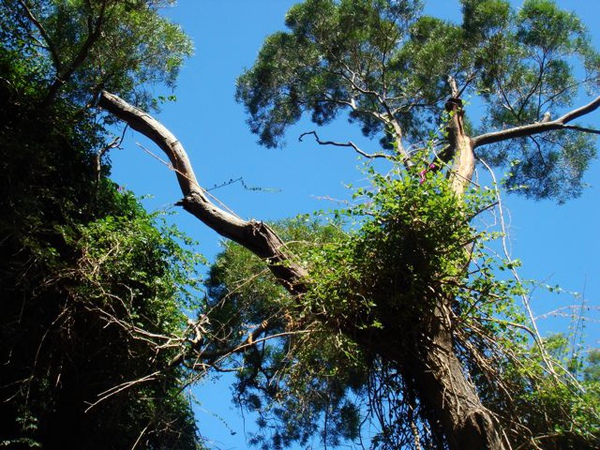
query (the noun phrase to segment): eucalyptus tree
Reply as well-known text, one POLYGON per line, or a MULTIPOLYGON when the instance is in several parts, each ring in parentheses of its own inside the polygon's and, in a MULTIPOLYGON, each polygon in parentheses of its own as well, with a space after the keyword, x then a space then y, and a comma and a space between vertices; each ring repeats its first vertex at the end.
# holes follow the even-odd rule
MULTIPOLYGON (((510 448, 580 448, 598 444, 598 413, 592 403, 599 386, 584 391, 571 372, 557 364, 531 323, 522 318, 513 301, 523 287, 494 276, 495 264, 485 250, 486 233, 477 229, 475 217, 494 206, 494 187, 481 187, 472 181, 477 164, 507 167, 506 188, 533 198, 554 198, 561 202, 581 194, 583 173, 596 153, 593 137, 600 132, 580 121, 599 107, 600 60, 580 19, 549 0, 526 0, 517 10, 506 0, 462 0, 462 22, 455 23, 424 15, 421 0, 307 0, 294 6, 286 16, 287 30, 268 36, 255 64, 238 79, 237 97, 249 113, 249 125, 263 146, 280 146, 287 129, 306 115, 319 127, 344 115, 368 137, 379 137, 379 148, 370 152, 351 141, 323 140, 318 132, 307 132, 318 144, 344 146, 367 158, 389 161, 385 174, 370 168, 371 188, 356 191, 357 205, 346 213, 357 220, 353 229, 314 230, 312 244, 301 246, 287 245, 273 227, 258 221, 245 221, 213 204, 198 183, 182 144, 159 122, 112 93, 102 92, 99 105, 155 141, 172 160, 183 195, 179 205, 222 235, 249 250, 265 262, 275 278, 265 281, 261 271, 249 272, 232 245, 214 269, 211 288, 214 299, 234 302, 230 317, 212 316, 221 325, 229 323, 233 332, 222 337, 251 348, 258 337, 290 333, 283 343, 249 352, 241 382, 258 392, 247 401, 259 405, 261 396, 281 404, 276 414, 282 423, 273 435, 275 448, 305 441, 318 430, 301 416, 302 406, 310 405, 316 415, 332 415, 342 438, 356 438, 359 411, 344 403, 347 390, 387 396, 387 403, 374 402, 371 412, 381 417, 382 429, 372 445, 393 448, 505 449, 510 448), (292 380, 320 394, 312 396, 280 385, 292 380), (470 103, 483 107, 482 117, 469 116, 470 103), (237 288, 233 282, 236 272, 249 278, 237 288), (254 323, 254 331, 240 339, 240 330, 254 323), (288 294, 264 287, 277 281, 288 294), (335 392, 335 402, 322 400, 335 392), (258 281, 261 288, 245 289, 258 281), (306 375, 318 376, 312 385, 306 375)), ((514 270, 514 262, 505 261, 500 268, 514 270)))

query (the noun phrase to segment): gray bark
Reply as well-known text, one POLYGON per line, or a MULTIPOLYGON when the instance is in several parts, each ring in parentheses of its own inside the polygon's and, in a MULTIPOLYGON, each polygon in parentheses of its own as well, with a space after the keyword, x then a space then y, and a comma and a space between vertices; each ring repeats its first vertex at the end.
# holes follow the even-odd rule
POLYGON ((220 208, 211 202, 205 194, 205 190, 199 185, 187 154, 181 144, 169 130, 148 114, 109 92, 102 92, 99 101, 99 105, 157 144, 169 158, 177 177, 183 196, 180 203, 184 209, 221 235, 247 248, 265 261, 278 280, 294 295, 302 294, 307 290, 304 281, 307 275, 305 269, 294 261, 291 255, 287 253, 283 242, 267 224, 253 220, 246 221, 220 208))

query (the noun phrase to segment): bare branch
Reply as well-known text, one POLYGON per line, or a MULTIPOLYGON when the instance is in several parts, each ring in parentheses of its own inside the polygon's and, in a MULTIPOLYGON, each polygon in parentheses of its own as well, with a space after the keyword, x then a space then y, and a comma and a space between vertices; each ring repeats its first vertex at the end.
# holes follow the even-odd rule
POLYGON ((364 95, 373 97, 377 102, 385 111, 385 113, 379 113, 371 110, 369 113, 370 114, 388 126, 392 127, 396 136, 397 151, 403 156, 404 160, 408 160, 410 156, 405 150, 402 142, 403 134, 402 128, 394 116, 394 112, 398 109, 392 109, 387 100, 378 92, 359 85, 356 81, 356 73, 350 69, 346 63, 342 60, 338 60, 339 64, 353 75, 349 76, 343 71, 339 74, 350 83, 352 89, 364 95))
POLYGON ((324 141, 320 140, 319 136, 317 135, 316 131, 311 131, 300 134, 298 141, 303 142, 303 137, 307 135, 314 135, 316 142, 320 145, 329 145, 341 147, 350 147, 354 149, 357 153, 366 158, 372 159, 381 158, 391 159, 389 155, 382 153, 375 153, 371 154, 367 153, 362 150, 355 144, 351 141, 346 142, 324 141))
POLYGON ((138 384, 154 381, 160 374, 159 370, 152 373, 138 379, 124 382, 119 385, 112 387, 106 391, 98 394, 99 399, 92 403, 89 403, 87 408, 85 410, 86 413, 100 403, 112 396, 117 394, 138 384))
MULTIPOLYGON (((231 355, 235 353, 238 353, 251 347, 264 340, 269 340, 270 336, 261 339, 261 335, 262 335, 268 332, 273 328, 266 319, 257 326, 249 333, 243 341, 224 348, 209 350, 204 349, 199 352, 199 357, 203 360, 215 361, 225 356, 231 355)), ((280 337, 287 335, 289 333, 281 333, 275 336, 280 337)))
POLYGON ((127 127, 125 127, 121 136, 115 136, 112 141, 102 148, 97 152, 95 157, 96 163, 96 175, 97 173, 96 181, 99 185, 101 179, 102 157, 109 151, 114 148, 118 148, 123 140, 127 127))
POLYGON ((597 109, 600 105, 600 96, 589 103, 562 116, 555 122, 563 123, 565 124, 590 113, 597 109))
POLYGON ((600 134, 599 130, 572 125, 568 125, 568 123, 578 118, 588 114, 594 111, 600 107, 600 96, 586 105, 572 111, 553 121, 541 122, 512 128, 500 131, 483 134, 472 139, 473 147, 474 148, 484 145, 500 142, 511 139, 529 136, 555 130, 570 129, 589 133, 600 134))
POLYGON ((307 275, 305 269, 293 260, 291 255, 287 253, 284 243, 270 227, 262 222, 252 220, 246 221, 218 207, 207 198, 206 191, 198 183, 188 156, 182 145, 172 133, 158 121, 143 111, 131 105, 116 95, 103 91, 97 104, 125 122, 132 128, 147 137, 160 147, 168 157, 175 171, 184 198, 178 204, 205 224, 221 235, 236 242, 245 247, 261 258, 265 259, 270 269, 280 283, 294 296, 306 292, 304 280, 307 275))
POLYGON ((574 125, 566 125, 562 128, 566 129, 578 131, 593 134, 600 134, 600 130, 591 128, 578 126, 574 125))

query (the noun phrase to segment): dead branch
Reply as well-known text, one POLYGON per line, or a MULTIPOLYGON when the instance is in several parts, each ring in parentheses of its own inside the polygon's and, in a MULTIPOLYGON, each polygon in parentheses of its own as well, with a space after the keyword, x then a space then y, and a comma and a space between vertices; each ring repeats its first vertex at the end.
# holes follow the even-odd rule
POLYGON ((180 188, 184 197, 178 204, 186 210, 222 236, 232 240, 245 247, 267 262, 270 269, 281 284, 294 296, 306 292, 304 281, 307 275, 305 269, 294 261, 291 255, 287 253, 284 243, 274 231, 265 223, 253 220, 246 221, 220 208, 209 200, 204 189, 198 183, 188 156, 182 145, 168 129, 147 113, 131 105, 116 95, 103 91, 100 96, 98 105, 114 115, 134 129, 150 139, 163 150, 168 157, 175 171, 180 188))
POLYGON ((328 145, 340 147, 350 147, 354 149, 357 153, 366 158, 371 159, 382 158, 391 159, 390 155, 382 153, 375 153, 371 154, 367 153, 362 150, 355 144, 351 141, 345 142, 326 141, 322 141, 317 134, 316 131, 309 131, 301 134, 298 139, 302 143, 304 136, 311 135, 315 137, 316 142, 320 145, 328 145))

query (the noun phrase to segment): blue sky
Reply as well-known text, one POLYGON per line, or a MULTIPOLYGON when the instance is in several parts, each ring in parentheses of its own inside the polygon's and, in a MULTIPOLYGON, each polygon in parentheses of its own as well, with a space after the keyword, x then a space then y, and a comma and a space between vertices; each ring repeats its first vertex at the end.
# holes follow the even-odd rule
MULTIPOLYGON (((299 144, 296 139, 302 132, 313 130, 315 126, 305 122, 290 129, 285 149, 266 149, 258 146, 246 126, 243 108, 234 101, 235 78, 246 68, 251 66, 266 35, 283 28, 284 14, 296 0, 180 0, 177 6, 164 12, 180 24, 195 42, 196 55, 185 63, 175 93, 178 102, 166 104, 157 116, 181 141, 189 154, 200 182, 206 189, 243 176, 246 185, 263 188, 263 191, 247 191, 239 183, 212 191, 217 198, 243 218, 273 220, 337 206, 330 199, 348 198, 347 183, 359 184, 364 176, 356 169, 360 162, 348 149, 319 147, 308 140, 299 144)), ((595 161, 586 178, 591 185, 580 198, 561 206, 549 201, 536 202, 505 195, 504 201, 510 214, 510 242, 513 256, 523 262, 521 277, 535 279, 581 293, 591 309, 589 317, 598 319, 600 302, 600 240, 597 235, 600 222, 600 163, 595 161)), ((173 206, 181 197, 173 172, 145 152, 138 144, 162 157, 158 149, 135 133, 128 132, 123 150, 114 150, 111 156, 114 180, 139 195, 152 195, 145 203, 150 210, 176 211, 171 219, 182 229, 200 242, 199 250, 210 259, 218 252, 220 238, 195 219, 173 206)), ((231 405, 227 379, 215 384, 208 379, 194 391, 202 404, 197 410, 200 429, 220 449, 245 449, 243 420, 231 405), (231 435, 229 429, 237 431, 237 435, 231 435)), ((600 16, 600 2, 593 0, 559 0, 558 4, 579 14, 592 32, 600 16)), ((538 289, 534 294, 532 306, 538 315, 581 300, 568 295, 554 296, 538 289)), ((427 13, 446 18, 456 17, 459 10, 458 0, 434 0, 428 2, 427 13)), ((356 134, 343 120, 321 132, 323 138, 339 140, 357 139, 356 134)), ((586 329, 588 346, 600 346, 598 323, 590 320, 586 329)), ((560 325, 554 317, 541 322, 542 331, 556 330, 560 325)), ((600 111, 584 120, 600 129, 600 111)), ((593 36, 596 47, 600 47, 600 32, 593 36)), ((250 417, 244 425, 249 429, 254 427, 250 417)), ((366 148, 377 149, 373 142, 364 144, 366 148)))

